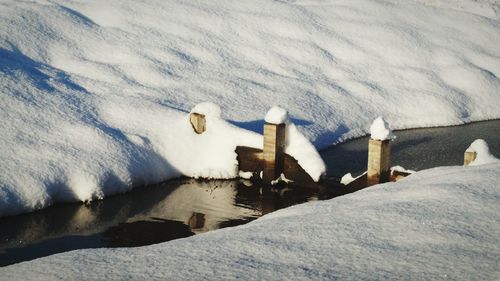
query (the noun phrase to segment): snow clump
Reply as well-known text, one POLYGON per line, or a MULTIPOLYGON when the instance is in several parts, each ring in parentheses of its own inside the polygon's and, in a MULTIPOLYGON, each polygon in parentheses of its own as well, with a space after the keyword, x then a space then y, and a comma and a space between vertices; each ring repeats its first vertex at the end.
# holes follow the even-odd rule
POLYGON ((384 117, 378 117, 378 118, 374 120, 370 128, 371 138, 375 140, 388 140, 396 138, 393 135, 388 123, 382 118, 384 117))
POLYGON ((487 142, 482 139, 477 139, 467 148, 466 152, 476 152, 476 159, 468 165, 473 166, 482 165, 497 162, 500 160, 498 159, 490 153, 489 148, 487 142))
POLYGON ((204 102, 197 104, 191 111, 191 113, 195 113, 204 115, 207 117, 220 118, 221 116, 221 111, 220 106, 214 103, 210 102, 204 102))
POLYGON ((267 113, 265 117, 265 122, 269 123, 270 124, 278 124, 287 123, 288 121, 288 114, 286 110, 280 107, 276 106, 273 106, 267 113))

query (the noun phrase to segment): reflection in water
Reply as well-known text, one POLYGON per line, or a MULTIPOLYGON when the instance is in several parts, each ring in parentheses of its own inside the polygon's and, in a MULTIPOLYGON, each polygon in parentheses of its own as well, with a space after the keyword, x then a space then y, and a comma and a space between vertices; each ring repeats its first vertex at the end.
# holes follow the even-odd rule
MULTIPOLYGON (((152 244, 193 235, 215 229, 243 224, 275 210, 308 201, 326 199, 345 194, 356 190, 337 187, 320 190, 307 189, 292 185, 288 187, 274 190, 253 185, 250 181, 244 180, 211 181, 205 180, 179 179, 155 186, 135 189, 125 194, 86 204, 61 204, 33 213, 4 218, 0 218, 0 266, 76 249, 104 247, 131 247, 152 244)), ((489 144, 493 154, 500 156, 500 120, 455 127, 413 130, 396 132, 397 138, 392 147, 392 163, 416 170, 445 165, 461 165, 464 151, 475 138, 484 138, 489 144)), ((338 178, 347 172, 360 172, 365 170, 367 158, 367 138, 361 138, 323 151, 322 155, 328 167, 328 175, 338 178)))
POLYGON ((330 198, 350 191, 336 191, 337 194, 297 187, 275 190, 253 186, 249 181, 229 180, 205 180, 179 179, 156 186, 136 189, 128 193, 87 204, 61 204, 33 213, 0 219, 0 266, 27 260, 60 252, 83 248, 112 247, 132 247, 153 244, 193 235, 215 229, 246 223, 262 215, 284 207, 320 198, 330 198))
POLYGON ((189 226, 182 223, 183 222, 162 219, 158 219, 153 221, 138 221, 127 223, 120 223, 119 225, 111 227, 102 234, 103 237, 102 242, 108 247, 134 247, 148 245, 162 242, 194 235, 190 230, 189 226))

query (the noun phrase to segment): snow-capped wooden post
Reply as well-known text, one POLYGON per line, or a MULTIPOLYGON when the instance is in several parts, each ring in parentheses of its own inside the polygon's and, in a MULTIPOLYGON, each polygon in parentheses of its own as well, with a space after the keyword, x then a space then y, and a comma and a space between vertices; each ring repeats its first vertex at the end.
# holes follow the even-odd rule
POLYGON ((464 154, 464 166, 472 165, 473 164, 478 165, 485 164, 498 161, 498 159, 491 154, 487 142, 482 139, 475 139, 467 149, 464 154))
POLYGON ((197 104, 191 111, 189 116, 190 122, 194 130, 197 134, 201 134, 205 132, 207 127, 207 120, 213 120, 221 118, 221 110, 219 106, 211 102, 202 102, 204 103, 197 104))
POLYGON ((379 117, 373 123, 370 128, 371 134, 371 138, 369 141, 368 156, 367 179, 367 186, 368 186, 389 181, 390 177, 390 142, 393 137, 390 128, 383 118, 379 117))
POLYGON ((264 161, 263 176, 263 180, 265 183, 269 183, 279 177, 283 171, 284 167, 285 149, 286 128, 287 114, 286 110, 278 107, 272 107, 266 115, 264 127, 263 148, 263 157, 264 161))
POLYGON ((464 156, 464 166, 466 166, 473 162, 476 158, 477 156, 477 152, 473 151, 465 151, 464 156))
POLYGON ((201 134, 205 131, 206 127, 206 122, 205 115, 197 113, 190 113, 190 122, 194 130, 197 134, 201 134))

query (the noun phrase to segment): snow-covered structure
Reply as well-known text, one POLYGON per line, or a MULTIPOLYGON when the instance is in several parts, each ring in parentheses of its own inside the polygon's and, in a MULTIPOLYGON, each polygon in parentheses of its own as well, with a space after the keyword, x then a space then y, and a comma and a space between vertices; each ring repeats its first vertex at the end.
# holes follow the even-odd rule
POLYGON ((500 60, 500 31, 497 4, 489 0, 433 1, 366 0, 354 1, 203 1, 199 2, 114 0, 106 1, 25 1, 5 0, 0 7, 0 216, 35 210, 59 202, 91 200, 126 191, 130 188, 181 176, 228 178, 235 175, 233 151, 205 150, 206 143, 227 147, 233 145, 260 146, 259 135, 243 129, 259 130, 262 118, 271 105, 280 104, 286 107, 295 125, 289 131, 300 130, 304 137, 297 145, 311 142, 318 148, 368 133, 366 124, 381 114, 391 121, 393 129, 457 124, 500 117, 500 60), (197 104, 206 101, 220 104, 223 116, 209 121, 206 132, 195 138, 186 113, 197 104))
POLYGON ((477 165, 481 165, 493 163, 500 161, 496 157, 491 154, 487 142, 482 139, 476 139, 466 150, 466 154, 469 153, 473 153, 473 158, 471 162, 466 164, 473 166, 477 165))

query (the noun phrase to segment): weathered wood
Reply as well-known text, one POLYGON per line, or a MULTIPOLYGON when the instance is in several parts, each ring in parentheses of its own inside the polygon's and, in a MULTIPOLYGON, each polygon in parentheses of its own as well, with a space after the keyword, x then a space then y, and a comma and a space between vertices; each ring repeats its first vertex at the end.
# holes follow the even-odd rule
POLYGON ((205 225, 205 215, 201 213, 199 213, 193 212, 192 216, 189 219, 188 224, 189 226, 192 230, 199 229, 203 228, 205 225))
POLYGON ((466 166, 468 165, 476 159, 477 155, 478 154, 474 151, 466 151, 464 154, 464 166, 466 166))
MULTIPOLYGON (((259 149, 247 147, 239 146, 236 149, 238 165, 239 170, 247 172, 251 172, 257 175, 264 170, 264 162, 263 151, 259 149)), ((315 183, 306 171, 299 165, 297 160, 288 154, 284 154, 284 165, 283 172, 286 178, 294 181, 294 183, 308 186, 309 185, 314 185, 315 183)))
POLYGON ((263 151, 263 158, 264 162, 263 177, 264 182, 270 182, 275 179, 279 177, 284 170, 284 160, 285 138, 285 134, 286 124, 273 124, 265 123, 264 126, 263 151))
POLYGON ((390 140, 385 140, 383 141, 370 139, 369 143, 368 156, 367 181, 368 186, 389 181, 390 179, 390 140))
POLYGON ((205 115, 197 113, 190 113, 190 122, 194 130, 197 134, 202 134, 206 129, 206 122, 205 115))
POLYGON ((390 177, 390 181, 391 181, 395 182, 401 180, 410 175, 411 175, 411 173, 400 171, 392 170, 391 176, 390 177))

